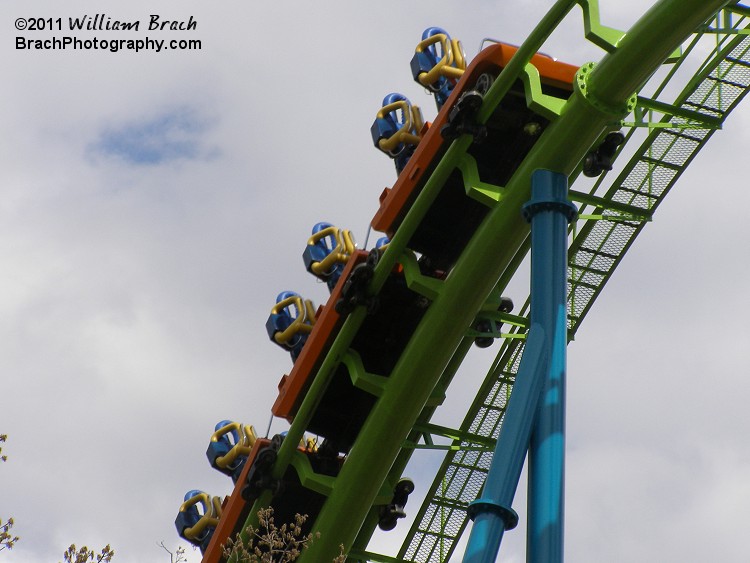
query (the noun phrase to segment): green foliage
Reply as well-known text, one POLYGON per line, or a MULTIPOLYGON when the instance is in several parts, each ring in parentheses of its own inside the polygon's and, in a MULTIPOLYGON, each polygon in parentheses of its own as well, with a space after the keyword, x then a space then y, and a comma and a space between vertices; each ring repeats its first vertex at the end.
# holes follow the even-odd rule
POLYGON ((4 524, 0 517, 0 551, 7 549, 9 550, 13 548, 15 544, 19 539, 19 537, 13 535, 10 531, 14 524, 14 520, 11 516, 4 524))
MULTIPOLYGON (((307 547, 319 536, 311 534, 303 535, 302 528, 308 517, 296 514, 294 523, 286 524, 276 527, 273 516, 273 508, 269 507, 258 512, 259 524, 258 528, 251 526, 246 529, 247 542, 243 540, 239 533, 235 539, 228 539, 223 554, 226 559, 235 563, 290 563, 296 561, 307 547)), ((332 563, 344 563, 343 545, 340 554, 332 563)))
MULTIPOLYGON (((15 544, 19 539, 19 537, 12 534, 10 530, 11 530, 14 524, 14 520, 11 516, 7 521, 3 522, 2 518, 0 518, 0 551, 7 549, 9 550, 13 548, 15 544)), ((0 447, 0 462, 4 462, 7 461, 7 455, 2 455, 2 447, 0 447)), ((4 443, 7 439, 7 435, 3 434, 0 434, 0 443, 4 443)))
POLYGON ((115 553, 109 545, 103 548, 99 554, 85 546, 79 549, 76 548, 75 544, 72 544, 63 555, 64 563, 87 563, 91 562, 100 563, 109 563, 112 559, 115 553))

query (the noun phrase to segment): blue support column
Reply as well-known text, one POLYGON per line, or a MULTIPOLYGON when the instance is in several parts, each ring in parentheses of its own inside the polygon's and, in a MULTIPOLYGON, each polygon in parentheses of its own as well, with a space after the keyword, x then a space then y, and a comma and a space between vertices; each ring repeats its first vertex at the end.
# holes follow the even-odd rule
POLYGON ((544 381, 543 376, 547 362, 545 333, 541 325, 533 323, 529 330, 525 349, 505 415, 493 458, 482 496, 469 506, 469 515, 474 522, 462 563, 493 563, 497 556, 504 531, 512 529, 517 525, 518 515, 511 507, 527 451, 536 411, 544 381))
POLYGON ((538 293, 533 293, 538 302, 532 305, 532 321, 543 318, 549 332, 550 358, 529 447, 527 563, 561 563, 563 559, 565 418, 565 384, 567 337, 567 315, 566 311, 568 224, 576 214, 576 209, 567 199, 567 177, 545 170, 536 170, 532 178, 532 200, 523 208, 532 225, 532 286, 544 284, 538 293))
MULTIPOLYGON (((482 497, 469 506, 469 515, 474 521, 464 557, 463 563, 493 563, 496 559, 504 531, 515 527, 519 518, 511 507, 534 428, 538 424, 539 412, 547 410, 547 405, 556 390, 561 389, 549 384, 551 374, 564 374, 566 335, 567 224, 576 214, 576 209, 567 199, 567 177, 545 170, 537 170, 532 176, 532 199, 523 207, 524 214, 531 223, 532 236, 531 323, 523 356, 509 402, 482 497), (560 371, 559 360, 564 363, 560 371), (562 353, 558 350, 562 342, 562 353)), ((553 452, 560 452, 556 433, 553 437, 553 452)), ((553 504, 562 509, 561 496, 556 496, 553 504)), ((556 563, 562 559, 546 559, 544 563, 556 563)), ((547 521, 550 517, 544 511, 542 520, 547 521)), ((548 457, 545 443, 543 459, 548 457)), ((561 468, 555 474, 561 474, 561 468)))

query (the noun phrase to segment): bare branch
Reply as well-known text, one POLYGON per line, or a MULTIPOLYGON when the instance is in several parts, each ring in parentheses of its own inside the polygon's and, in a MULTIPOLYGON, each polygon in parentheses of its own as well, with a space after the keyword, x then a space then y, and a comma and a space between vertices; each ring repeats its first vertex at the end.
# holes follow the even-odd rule
POLYGON ((187 562, 187 558, 185 556, 185 551, 184 547, 180 546, 177 548, 176 552, 172 552, 165 546, 162 540, 158 545, 167 552, 170 556, 170 563, 180 563, 187 562))

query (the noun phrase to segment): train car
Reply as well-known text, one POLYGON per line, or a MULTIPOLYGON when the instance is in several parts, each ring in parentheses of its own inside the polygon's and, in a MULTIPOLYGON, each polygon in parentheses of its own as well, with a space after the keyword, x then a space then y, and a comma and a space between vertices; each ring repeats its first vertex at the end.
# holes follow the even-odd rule
MULTIPOLYGON (((450 79, 440 86, 439 114, 431 125, 414 118, 421 131, 407 138, 414 146, 400 156, 398 181, 381 195, 380 206, 370 225, 392 238, 453 140, 467 133, 475 137, 466 155, 455 164, 406 246, 412 251, 403 254, 376 295, 369 295, 369 283, 384 248, 357 251, 349 234, 326 223, 316 224, 303 257, 306 269, 327 284, 331 293, 326 305, 315 312, 299 295, 282 295, 266 325, 272 340, 291 352, 294 366, 280 381, 272 413, 292 423, 347 316, 357 306, 367 307, 367 313, 346 351, 337 360, 329 383, 316 399, 316 406, 305 430, 322 438, 321 446, 300 445, 280 480, 272 480, 272 471, 283 436, 258 438, 241 425, 220 423, 207 452, 213 466, 235 480, 234 492, 222 502, 197 490, 183 502, 176 521, 178 532, 204 551, 203 563, 219 563, 226 540, 241 531, 255 501, 264 490, 270 490, 277 522, 292 522, 296 513, 308 514, 311 526, 329 494, 341 466, 390 375, 438 291, 437 286, 450 271, 490 207, 499 201, 502 189, 572 92, 576 68, 538 53, 483 125, 476 123, 475 115, 492 83, 518 49, 499 42, 486 48, 468 65, 451 63, 450 79), (300 342, 290 340, 299 331, 300 342)), ((404 514, 404 506, 414 484, 403 479, 378 499, 381 529, 391 529, 404 514)), ((499 331, 497 324, 476 323, 477 345, 488 346, 499 331)), ((385 110, 373 127, 374 136, 403 125, 397 121, 388 124, 385 110)), ((431 59, 417 56, 411 67, 418 76, 431 59)), ((408 106, 403 98, 388 95, 386 100, 402 109, 408 106)), ((443 400, 438 391, 426 406, 436 406, 443 400)), ((508 312, 511 301, 502 299, 497 309, 508 312)), ((429 36, 429 41, 442 38, 436 27, 429 36)))
MULTIPOLYGON (((272 412, 275 416, 292 421, 311 383, 311 378, 320 366, 325 355, 343 322, 343 317, 335 310, 335 304, 342 296, 343 281, 339 282, 332 290, 326 306, 318 310, 315 324, 290 373, 283 376, 278 385, 278 396, 272 408, 272 412)), ((355 266, 366 261, 367 255, 366 251, 356 250, 343 269, 341 277, 345 279, 349 276, 355 266)))
MULTIPOLYGON (((259 438, 254 443, 241 472, 238 476, 232 494, 223 500, 220 517, 217 522, 213 523, 213 528, 208 543, 200 547, 203 554, 202 563, 219 563, 222 559, 222 552, 228 538, 233 537, 239 532, 249 513, 251 506, 241 495, 246 483, 249 471, 256 461, 258 454, 271 446, 271 439, 259 438)), ((178 525, 178 533, 193 543, 190 537, 186 537, 185 530, 180 530, 178 525)))
POLYGON ((314 515, 318 513, 343 462, 343 458, 324 444, 319 447, 311 440, 299 445, 292 463, 280 480, 271 479, 271 469, 284 436, 278 435, 271 438, 255 438, 248 455, 236 455, 237 451, 245 451, 246 443, 239 442, 233 452, 225 452, 217 459, 226 458, 227 464, 216 463, 214 444, 222 445, 221 439, 211 441, 206 455, 216 469, 233 477, 235 484, 232 494, 222 501, 199 491, 191 491, 181 507, 175 522, 180 535, 201 549, 204 563, 219 563, 222 559, 223 548, 229 538, 234 538, 246 521, 254 502, 263 490, 269 489, 273 491, 272 503, 277 522, 293 522, 297 513, 314 515), (228 467, 234 467, 237 460, 242 460, 240 472, 235 474, 228 472, 228 467))
POLYGON ((424 128, 419 142, 392 188, 386 188, 380 198, 380 207, 371 222, 373 228, 392 237, 452 141, 463 133, 474 134, 474 141, 465 159, 452 171, 418 227, 406 245, 429 258, 436 269, 450 270, 491 206, 497 202, 502 189, 545 129, 572 93, 577 68, 542 54, 535 54, 520 77, 497 106, 487 122, 482 126, 473 123, 473 117, 482 101, 482 97, 518 49, 514 46, 497 42, 482 50, 467 67, 432 124, 424 128))
MULTIPOLYGON (((445 277, 507 181, 574 89, 572 85, 577 68, 544 55, 535 55, 523 75, 513 86, 481 129, 481 138, 474 143, 462 163, 453 170, 406 246, 422 255, 417 266, 411 266, 413 277, 445 277)), ((379 382, 390 375, 430 303, 430 299, 412 287, 403 272, 404 264, 391 273, 377 297, 377 303, 367 303, 369 313, 358 330, 347 353, 336 366, 331 382, 321 395, 314 413, 306 429, 327 439, 342 453, 346 453, 354 442, 379 394, 379 382)), ((381 205, 372 222, 373 227, 392 236, 453 138, 467 130, 476 132, 462 107, 467 96, 482 96, 518 49, 498 42, 483 50, 466 69, 443 105, 435 121, 422 136, 392 189, 386 190, 381 198, 381 205)), ((343 270, 327 304, 321 311, 290 373, 282 378, 277 399, 272 410, 274 415, 292 421, 343 321, 341 305, 347 285, 356 280, 364 288, 368 280, 357 279, 365 273, 368 254, 356 250, 343 270)), ((404 113, 405 102, 402 97, 388 95, 385 100, 404 113)), ((372 129, 374 137, 390 127, 376 121, 372 129)), ((485 346, 491 343, 492 337, 478 339, 476 344, 485 346)))
MULTIPOLYGON (((330 383, 321 396, 314 414, 307 427, 307 431, 323 437, 340 453, 347 453, 378 396, 380 379, 388 377, 429 304, 429 300, 409 287, 401 265, 392 272, 376 299, 370 300, 364 293, 381 250, 365 251, 357 250, 351 256, 325 307, 321 310, 307 341, 289 374, 282 377, 279 386, 279 394, 272 408, 273 415, 293 421, 304 398, 347 314, 357 305, 367 306, 369 312, 356 334, 346 355, 336 368, 330 383)), ((419 268, 415 261, 411 268, 419 268)))

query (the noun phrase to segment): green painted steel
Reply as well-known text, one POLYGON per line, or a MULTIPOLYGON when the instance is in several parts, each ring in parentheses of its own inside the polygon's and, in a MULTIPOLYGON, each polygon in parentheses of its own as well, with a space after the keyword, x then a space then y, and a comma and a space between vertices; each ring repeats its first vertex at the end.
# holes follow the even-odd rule
MULTIPOLYGON (((654 128, 621 173, 603 193, 602 199, 639 209, 650 217, 676 183, 682 173, 717 129, 710 127, 699 129, 674 128, 654 128)), ((570 329, 575 332, 629 247, 648 221, 631 215, 628 221, 618 220, 624 213, 612 207, 594 206, 597 211, 605 210, 612 220, 588 221, 579 231, 571 246, 570 274, 571 290, 569 295, 570 329)), ((743 35, 726 36, 711 55, 701 71, 687 86, 673 104, 677 107, 699 112, 722 122, 747 93, 750 86, 750 39, 743 35)), ((667 123, 675 118, 666 115, 661 122, 667 123)))
MULTIPOLYGON (((313 527, 322 536, 302 557, 304 563, 334 559, 340 543, 351 546, 370 508, 423 407, 474 316, 527 239, 528 229, 520 216, 520 206, 529 199, 529 176, 534 169, 544 168, 571 175, 589 149, 603 133, 619 123, 633 108, 634 93, 687 36, 726 3, 722 1, 688 0, 664 0, 647 13, 620 42, 617 49, 580 77, 578 90, 568 103, 561 117, 549 126, 507 185, 500 203, 491 211, 470 242, 415 332, 363 427, 327 501, 313 527)), ((575 2, 559 1, 543 20, 493 86, 486 101, 487 115, 501 98, 505 75, 513 78, 575 2)), ((429 201, 466 148, 469 139, 460 139, 448 152, 407 217, 406 224, 429 206, 429 201)), ((408 236, 399 229, 385 257, 393 263, 408 236)), ((390 269, 387 262, 377 266, 376 279, 380 284, 390 269)))
MULTIPOLYGON (((402 475, 413 452, 412 444, 416 444, 420 439, 427 440, 425 434, 433 427, 428 423, 434 413, 436 407, 425 406, 405 442, 401 451, 392 465, 385 482, 391 484, 395 483, 402 475)), ((464 338, 460 343, 442 374, 435 389, 446 389, 449 385, 473 343, 473 338, 464 338)), ((358 535, 353 545, 353 549, 364 551, 378 523, 378 507, 373 507, 360 530, 358 535)))
MULTIPOLYGON (((571 191, 571 199, 595 209, 597 215, 608 215, 609 220, 581 220, 583 227, 575 234, 569 259, 569 331, 571 338, 630 245, 686 167, 716 129, 685 130, 683 120, 671 120, 679 112, 666 113, 660 123, 674 126, 655 129, 632 158, 621 175, 607 189, 604 176, 589 195, 571 191), (623 221, 623 217, 637 220, 623 221)), ((448 453, 399 553, 400 560, 427 563, 444 562, 449 558, 467 523, 466 506, 475 498, 483 485, 491 457, 468 450, 448 453)), ((716 48, 707 58, 700 71, 687 85, 671 106, 699 112, 705 121, 718 120, 722 123, 750 89, 750 39, 732 30, 742 31, 747 22, 741 18, 727 25, 727 12, 748 16, 735 7, 728 7, 716 20, 723 22, 723 36, 716 38, 716 48)), ((525 343, 522 339, 505 341, 460 428, 464 431, 490 437, 497 437, 525 343)), ((471 442, 456 442, 456 445, 474 446, 471 442)), ((664 81, 666 85, 672 78, 671 72, 664 81)), ((513 330, 525 333, 524 326, 513 330)), ((706 33, 711 33, 710 21, 706 33)), ((653 97, 663 90, 659 87, 653 97)))

